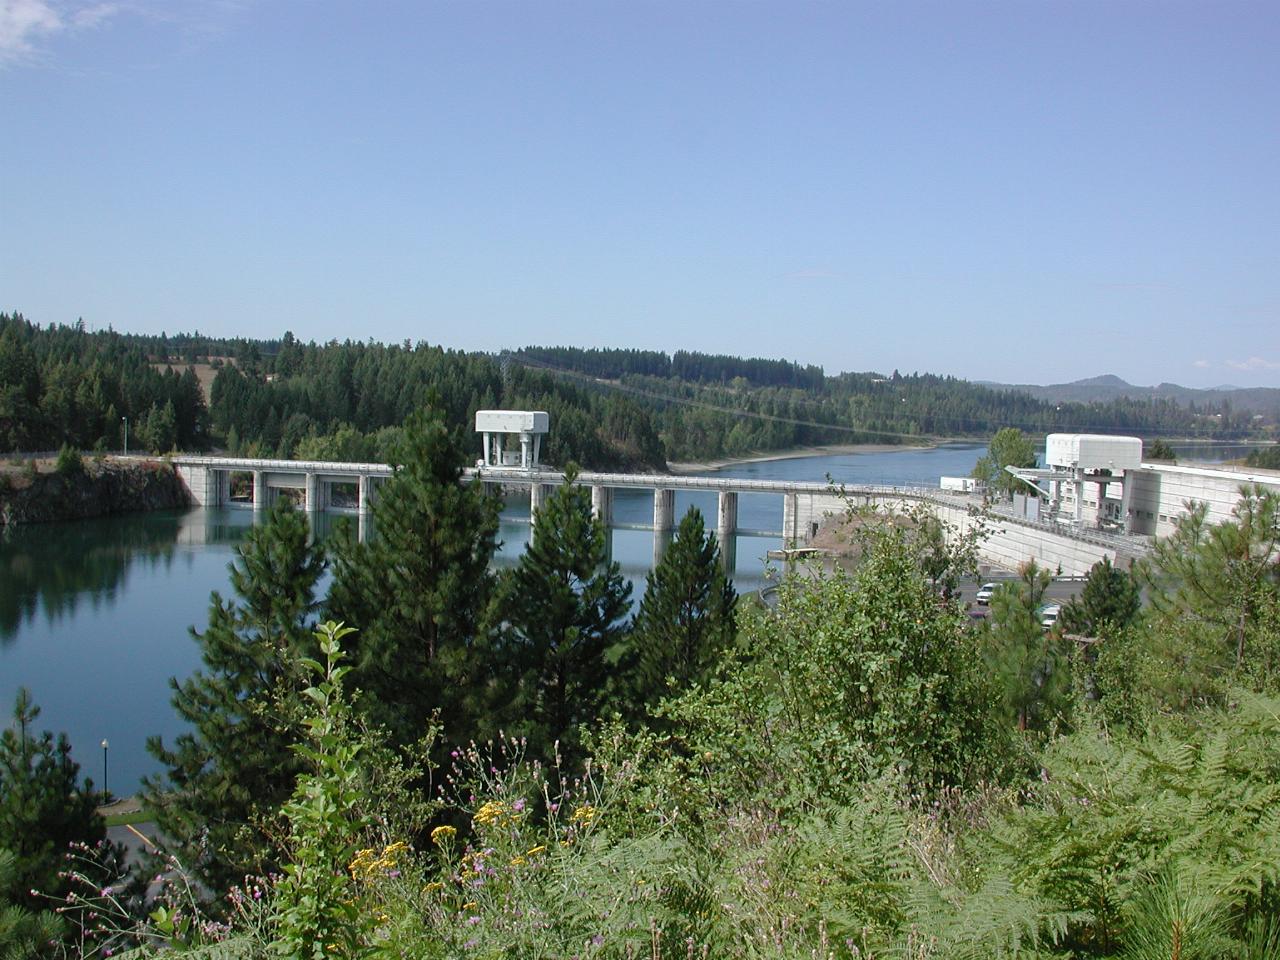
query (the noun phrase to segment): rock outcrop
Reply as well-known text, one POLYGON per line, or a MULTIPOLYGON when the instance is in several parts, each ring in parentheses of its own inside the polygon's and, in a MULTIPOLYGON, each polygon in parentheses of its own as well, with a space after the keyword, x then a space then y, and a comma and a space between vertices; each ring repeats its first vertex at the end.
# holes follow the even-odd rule
POLYGON ((41 472, 34 474, 9 470, 0 475, 0 525, 39 523, 87 518, 115 514, 185 507, 189 504, 188 492, 171 466, 157 461, 123 463, 85 460, 81 469, 63 472, 41 472))

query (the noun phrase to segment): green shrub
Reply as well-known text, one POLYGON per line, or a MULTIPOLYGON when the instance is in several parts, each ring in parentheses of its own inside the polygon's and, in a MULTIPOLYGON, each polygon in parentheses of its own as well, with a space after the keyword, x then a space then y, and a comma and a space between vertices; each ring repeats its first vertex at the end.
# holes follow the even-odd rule
POLYGON ((65 443, 58 454, 55 469, 60 476, 72 476, 82 473, 84 468, 83 461, 80 452, 65 443))

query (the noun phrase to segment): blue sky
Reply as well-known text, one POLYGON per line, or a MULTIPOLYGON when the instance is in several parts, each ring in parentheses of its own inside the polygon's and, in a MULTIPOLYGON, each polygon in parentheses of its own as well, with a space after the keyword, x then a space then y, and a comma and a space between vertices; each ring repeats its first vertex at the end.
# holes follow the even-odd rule
POLYGON ((697 350, 784 357, 840 370, 929 371, 982 380, 1056 382, 1112 371, 1135 383, 1280 385, 1280 5, 1273 2, 773 2, 686 0, 332 2, 0 0, 0 307, 35 319, 129 330, 419 341, 484 350, 535 343, 697 350))

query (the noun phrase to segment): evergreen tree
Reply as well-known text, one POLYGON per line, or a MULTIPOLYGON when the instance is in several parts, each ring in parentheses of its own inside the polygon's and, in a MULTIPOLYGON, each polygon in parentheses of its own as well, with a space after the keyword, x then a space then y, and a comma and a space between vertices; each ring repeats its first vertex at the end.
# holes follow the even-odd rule
POLYGON ((0 850, 7 850, 14 856, 9 872, 11 885, 16 889, 15 902, 38 911, 46 902, 30 895, 29 890, 39 890, 42 894, 63 895, 70 887, 57 875, 63 866, 63 856, 72 842, 95 844, 105 838, 105 826, 95 810, 99 799, 88 782, 83 788, 78 782, 79 766, 70 758, 71 747, 65 735, 45 731, 37 735, 33 726, 40 712, 25 688, 19 688, 15 701, 12 725, 0 734, 0 850))
POLYGON ((714 532, 706 531, 701 513, 692 506, 680 523, 674 542, 666 550, 659 565, 647 575, 646 588, 628 642, 628 660, 638 707, 708 679, 719 656, 734 641, 737 593, 723 570, 719 546, 714 532))
POLYGON ((1021 730, 1043 730, 1066 706, 1070 680, 1068 650, 1058 631, 1046 631, 1042 625, 1040 611, 1051 577, 1048 571, 1030 561, 1021 568, 1019 581, 1001 586, 993 596, 991 629, 988 636, 987 661, 992 673, 1004 687, 1006 704, 1021 730))
POLYGON ((311 655, 315 644, 309 629, 315 609, 315 588, 325 566, 321 549, 309 541, 307 520, 282 498, 273 505, 264 524, 254 528, 237 550, 237 560, 229 568, 235 600, 212 594, 208 628, 201 634, 192 628, 205 668, 184 681, 171 680, 174 708, 191 726, 169 749, 155 736, 148 741, 148 749, 168 768, 164 778, 146 780, 147 801, 163 834, 176 843, 186 862, 210 889, 219 890, 248 872, 263 872, 271 856, 260 825, 290 795, 298 766, 290 748, 294 740, 279 700, 280 687, 294 677, 297 657, 311 655))
POLYGON ((1141 607, 1141 600, 1137 582, 1130 574, 1113 566, 1109 558, 1105 557, 1092 567, 1081 595, 1063 606, 1061 616, 1064 631, 1094 637, 1124 629, 1134 621, 1141 607))
POLYGON ((462 482, 462 470, 469 457, 460 436, 447 428, 438 408, 411 416, 394 453, 395 475, 377 491, 372 508, 377 536, 371 543, 358 544, 348 535, 338 543, 328 609, 332 617, 358 628, 354 681, 366 694, 362 704, 370 718, 387 726, 395 743, 408 744, 424 735, 434 711, 440 710, 449 737, 465 739, 474 733, 485 687, 480 625, 491 598, 493 577, 488 569, 496 548, 500 502, 481 485, 462 482))
POLYGON ((1162 439, 1155 439, 1145 446, 1144 453, 1144 457, 1148 459, 1176 462, 1176 453, 1170 444, 1166 441, 1162 439))
POLYGON ((1219 664, 1276 679, 1280 673, 1280 496, 1257 484, 1243 486, 1231 520, 1214 526, 1207 522, 1207 503, 1195 502, 1177 522, 1175 534, 1156 541, 1148 561, 1140 568, 1154 607, 1168 618, 1204 624, 1219 650, 1219 664))
POLYGON ((10 851, 0 848, 0 958, 28 958, 57 955, 53 948, 62 935, 63 927, 60 917, 51 911, 32 911, 26 906, 28 890, 22 886, 16 858, 10 851))
POLYGON ((535 755, 550 756, 556 740, 569 757, 576 752, 579 724, 595 718, 603 707, 608 669, 605 652, 622 638, 631 589, 616 562, 607 562, 605 530, 592 514, 590 490, 576 483, 577 467, 569 466, 565 483, 549 495, 536 516, 531 542, 516 567, 505 575, 499 607, 505 625, 498 658, 508 668, 506 694, 510 728, 527 735, 535 755))

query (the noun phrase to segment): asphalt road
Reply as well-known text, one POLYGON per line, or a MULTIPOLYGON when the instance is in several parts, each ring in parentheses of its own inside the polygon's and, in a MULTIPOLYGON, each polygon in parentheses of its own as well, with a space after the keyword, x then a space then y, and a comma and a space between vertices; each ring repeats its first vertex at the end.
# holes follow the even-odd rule
MULTIPOLYGON (((1084 586, 1083 579, 1054 579, 1046 590, 1046 600, 1063 603, 1078 596, 1084 586)), ((972 610, 990 610, 989 606, 983 606, 976 603, 975 596, 982 583, 991 583, 1002 584, 1016 581, 1018 577, 1010 575, 1001 577, 993 575, 986 579, 965 582, 961 589, 961 600, 970 605, 972 610)))

